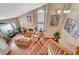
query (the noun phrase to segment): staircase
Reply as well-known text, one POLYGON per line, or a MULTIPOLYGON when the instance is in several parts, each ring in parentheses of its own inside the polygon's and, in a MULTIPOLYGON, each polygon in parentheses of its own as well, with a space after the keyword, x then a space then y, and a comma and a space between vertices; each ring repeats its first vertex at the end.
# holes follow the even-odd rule
POLYGON ((32 44, 27 50, 25 54, 26 55, 44 55, 42 54, 46 51, 49 53, 47 54, 56 55, 72 55, 72 52, 71 52, 67 49, 63 47, 59 44, 53 40, 52 39, 42 38, 35 44, 32 44))
POLYGON ((40 49, 43 49, 43 47, 47 41, 46 39, 42 38, 33 46, 33 45, 28 48, 25 54, 30 55, 35 55, 40 54, 38 53, 42 50, 40 49))
POLYGON ((51 38, 49 41, 49 45, 48 45, 50 49, 52 54, 55 55, 72 55, 72 52, 71 52, 67 49, 63 47, 59 44, 53 40, 51 38))

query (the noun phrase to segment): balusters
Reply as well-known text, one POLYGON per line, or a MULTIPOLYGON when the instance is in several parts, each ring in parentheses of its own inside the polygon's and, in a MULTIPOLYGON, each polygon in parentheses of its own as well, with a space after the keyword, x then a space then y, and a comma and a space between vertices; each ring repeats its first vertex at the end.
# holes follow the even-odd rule
POLYGON ((43 47, 46 42, 46 40, 42 38, 41 37, 40 41, 38 41, 30 51, 29 54, 33 54, 34 55, 38 54, 38 53, 43 47))
POLYGON ((68 50, 63 47, 54 41, 55 40, 50 39, 49 45, 50 43, 51 47, 50 45, 51 49, 52 51, 53 49, 53 54, 58 55, 71 55, 72 53, 68 50))
POLYGON ((58 55, 71 55, 72 53, 68 50, 66 49, 56 42, 54 40, 50 39, 41 38, 30 50, 28 54, 33 55, 38 55, 43 54, 43 52, 47 50, 48 52, 48 46, 49 48, 49 49, 51 53, 51 54, 58 55))

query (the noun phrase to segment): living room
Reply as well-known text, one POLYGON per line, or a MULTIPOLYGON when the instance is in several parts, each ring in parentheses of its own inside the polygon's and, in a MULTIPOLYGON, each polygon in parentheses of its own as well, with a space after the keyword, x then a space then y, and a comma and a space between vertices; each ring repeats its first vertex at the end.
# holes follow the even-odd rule
POLYGON ((15 4, 1 4, 0 6, 4 6, 6 8, 2 8, 4 9, 11 8, 7 10, 9 10, 6 14, 4 12, 3 15, 5 14, 6 17, 7 18, 3 17, 2 17, 0 21, 0 31, 1 37, 2 39, 0 40, 4 41, 4 43, 0 43, 4 45, 4 50, 1 46, 2 51, 1 49, 2 52, 0 52, 2 55, 8 54, 9 55, 31 55, 29 54, 38 55, 48 54, 51 55, 49 54, 56 55, 64 55, 62 54, 66 55, 77 54, 79 53, 77 50, 77 49, 79 50, 78 46, 79 40, 78 34, 79 34, 77 31, 78 27, 77 24, 78 26, 78 20, 79 16, 78 18, 79 7, 78 9, 79 4, 77 3, 44 3, 46 4, 42 3, 35 3, 37 4, 31 3, 22 3, 24 4, 20 3, 21 4, 13 3, 15 4), (55 53, 52 48, 51 50, 53 44, 57 45, 55 50, 56 50, 55 53), (41 44, 42 46, 43 47, 38 47, 38 44, 41 44), (34 52, 34 49, 39 50, 34 52), (6 15, 8 12, 8 16, 6 16, 6 15), (45 52, 46 53, 41 53, 41 52, 45 52), (50 45, 50 46, 49 47, 49 43, 50 43, 50 45), (59 50, 56 49, 60 48, 59 50), (12 6, 13 9, 11 9, 12 6), (12 17, 9 16, 13 15, 12 16, 12 17), (75 27, 75 28, 72 27, 76 26, 75 27), (42 43, 42 44, 40 43, 41 41, 42 43), (15 8, 16 5, 16 10, 15 8), (28 8, 26 7, 29 6, 28 8), (52 51, 53 51, 53 52, 49 52, 52 51), (7 5, 7 7, 5 6, 7 5), (36 47, 37 45, 37 49, 36 47), (23 8, 25 9, 22 9, 23 8), (20 10, 21 9, 23 10, 20 10), (18 14, 20 15, 17 15, 18 14), (8 18, 9 17, 11 18, 8 18), (75 30, 72 30, 73 29, 75 30), (59 52, 60 51, 62 52, 59 52))

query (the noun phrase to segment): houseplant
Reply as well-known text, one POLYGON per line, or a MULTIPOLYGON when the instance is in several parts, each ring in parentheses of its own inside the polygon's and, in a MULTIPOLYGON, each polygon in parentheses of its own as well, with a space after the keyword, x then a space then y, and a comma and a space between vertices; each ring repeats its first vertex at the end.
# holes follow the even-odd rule
POLYGON ((20 33, 21 31, 21 27, 18 27, 15 29, 16 33, 20 33))
POLYGON ((52 35, 54 35, 54 39, 57 43, 58 41, 58 40, 60 37, 60 33, 58 32, 56 32, 52 35))

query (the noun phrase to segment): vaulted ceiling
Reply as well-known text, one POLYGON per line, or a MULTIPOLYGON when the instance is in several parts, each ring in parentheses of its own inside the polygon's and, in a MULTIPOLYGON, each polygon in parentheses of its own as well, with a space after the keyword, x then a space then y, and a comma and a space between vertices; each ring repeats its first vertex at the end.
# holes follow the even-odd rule
POLYGON ((21 15, 32 10, 42 6, 46 4, 47 3, 0 3, 0 20, 5 19, 16 17, 21 15))

